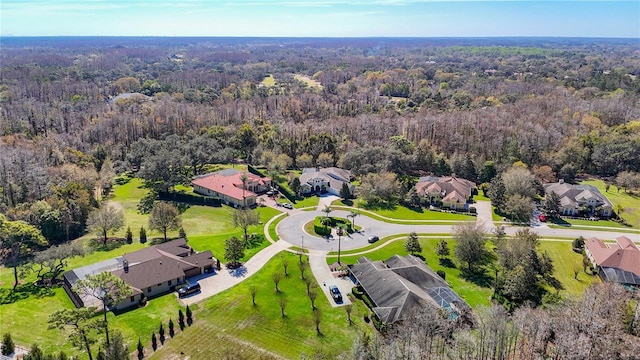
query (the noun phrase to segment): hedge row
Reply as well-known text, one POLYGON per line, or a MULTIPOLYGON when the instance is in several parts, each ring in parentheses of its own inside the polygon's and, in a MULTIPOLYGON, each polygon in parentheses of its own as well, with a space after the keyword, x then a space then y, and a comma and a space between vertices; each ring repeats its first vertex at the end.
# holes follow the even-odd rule
MULTIPOLYGON (((278 191, 287 198, 290 202, 295 203, 297 198, 287 187, 283 186, 279 186, 278 191)), ((265 174, 251 165, 247 165, 248 171, 253 174, 262 177, 267 177, 265 174)))
POLYGON ((195 194, 177 193, 173 192, 158 192, 158 199, 160 200, 178 202, 196 205, 210 206, 215 207, 220 207, 221 203, 219 199, 203 196, 195 194))

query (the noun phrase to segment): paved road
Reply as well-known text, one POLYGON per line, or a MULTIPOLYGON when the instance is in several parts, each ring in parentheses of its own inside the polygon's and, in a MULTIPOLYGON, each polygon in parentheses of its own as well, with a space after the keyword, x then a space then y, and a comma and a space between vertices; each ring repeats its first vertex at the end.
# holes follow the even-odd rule
MULTIPOLYGON (((424 234, 435 233, 451 233, 453 225, 427 225, 392 224, 376 220, 362 214, 355 218, 355 224, 363 228, 361 232, 339 238, 325 239, 306 233, 303 228, 305 224, 311 221, 317 216, 326 215, 319 210, 338 197, 327 196, 320 199, 318 208, 314 211, 288 210, 279 207, 278 209, 289 214, 287 218, 282 220, 276 229, 280 239, 272 239, 268 233, 268 226, 265 226, 265 235, 272 244, 255 255, 239 269, 233 271, 224 269, 214 275, 201 278, 199 282, 202 288, 201 292, 179 300, 185 305, 196 303, 227 289, 239 283, 261 269, 272 257, 293 245, 309 249, 309 261, 311 270, 330 304, 334 307, 350 303, 346 296, 354 285, 349 279, 336 277, 326 263, 326 254, 330 251, 337 251, 339 242, 342 250, 350 250, 368 246, 367 238, 372 235, 385 236, 408 233, 413 231, 424 234), (344 304, 335 304, 328 291, 329 285, 337 285, 341 291, 344 299, 344 304)), ((553 229, 546 226, 531 227, 541 236, 565 237, 574 238, 580 236, 587 238, 614 239, 619 236, 627 236, 636 242, 640 242, 640 234, 635 234, 611 231, 560 229, 553 229)), ((491 207, 489 202, 480 201, 474 205, 478 211, 477 222, 484 225, 487 231, 493 230, 494 226, 491 220, 491 207)), ((349 212, 341 210, 330 212, 331 216, 346 218, 349 212)), ((507 234, 514 234, 523 227, 506 226, 505 230, 507 234)), ((271 204, 267 203, 267 206, 274 206, 273 199, 271 204)))

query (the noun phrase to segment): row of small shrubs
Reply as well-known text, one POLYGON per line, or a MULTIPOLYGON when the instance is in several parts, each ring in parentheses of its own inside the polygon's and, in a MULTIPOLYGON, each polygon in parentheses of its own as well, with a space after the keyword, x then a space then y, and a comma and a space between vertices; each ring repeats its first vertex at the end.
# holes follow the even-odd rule
MULTIPOLYGON (((188 305, 184 314, 181 308, 178 312, 178 324, 181 332, 183 331, 187 325, 191 326, 193 322, 193 315, 191 310, 188 305)), ((156 351, 158 347, 158 340, 162 346, 167 339, 164 325, 161 321, 157 335, 154 331, 151 337, 151 347, 153 351, 156 351)), ((145 355, 144 346, 139 338, 137 345, 137 357, 139 360, 144 359, 145 355)), ((170 317, 168 324, 168 332, 169 338, 173 338, 176 333, 173 320, 170 317)))

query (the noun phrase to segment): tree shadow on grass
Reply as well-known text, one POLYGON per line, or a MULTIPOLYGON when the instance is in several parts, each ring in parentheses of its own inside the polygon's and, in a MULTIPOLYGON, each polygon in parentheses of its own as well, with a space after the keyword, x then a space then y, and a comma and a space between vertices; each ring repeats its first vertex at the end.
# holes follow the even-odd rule
POLYGON ((547 276, 546 278, 545 276, 545 281, 556 290, 563 290, 565 289, 561 282, 559 280, 552 276, 547 276))
POLYGON ((550 220, 551 223, 556 225, 565 227, 569 227, 572 225, 563 219, 558 217, 550 220))
POLYGON ((15 290, 8 288, 0 288, 0 304, 9 304, 14 303, 20 300, 24 300, 32 296, 36 298, 41 298, 54 296, 55 293, 51 287, 43 287, 37 286, 32 283, 18 285, 15 290))
POLYGON ((481 287, 488 288, 493 287, 494 278, 487 273, 486 269, 482 268, 477 268, 470 271, 467 269, 463 269, 461 272, 461 277, 467 281, 471 282, 481 287))
POLYGON ((439 264, 442 266, 449 268, 456 268, 456 266, 454 262, 449 258, 442 258, 440 259, 439 260, 439 264))
POLYGON ((125 238, 108 238, 105 244, 103 239, 94 238, 90 240, 89 244, 90 248, 96 251, 102 251, 107 252, 119 248, 127 243, 125 238))

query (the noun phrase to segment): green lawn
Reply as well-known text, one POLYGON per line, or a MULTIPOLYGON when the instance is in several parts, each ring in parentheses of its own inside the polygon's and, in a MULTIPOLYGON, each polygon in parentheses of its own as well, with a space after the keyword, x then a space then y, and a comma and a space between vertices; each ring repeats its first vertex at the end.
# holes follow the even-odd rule
MULTIPOLYGON (((152 356, 153 359, 167 359, 174 358, 183 352, 180 358, 205 359, 225 357, 228 351, 243 351, 250 358, 258 358, 261 353, 256 348, 263 349, 287 358, 299 358, 303 353, 310 355, 321 348, 325 358, 335 358, 341 353, 349 350, 357 334, 362 331, 371 332, 370 328, 363 320, 363 316, 369 312, 360 302, 355 304, 352 315, 354 325, 348 326, 346 319, 346 311, 342 308, 332 308, 324 294, 318 294, 316 305, 322 312, 320 327, 322 335, 316 333, 309 299, 307 298, 305 283, 301 281, 297 255, 284 252, 267 263, 263 269, 238 285, 201 303, 200 309, 193 314, 197 320, 192 326, 167 343, 165 347, 152 356), (286 258, 289 264, 289 277, 283 277, 279 286, 281 293, 275 293, 272 273, 282 271, 282 258, 286 258), (252 305, 249 286, 257 286, 256 307, 252 305), (281 316, 279 301, 283 296, 286 300, 285 317, 281 316)), ((311 273, 308 269, 305 273, 313 279, 311 273)))
POLYGON ((319 197, 317 196, 308 196, 310 197, 305 197, 299 200, 298 201, 297 199, 295 204, 293 204, 294 208, 298 208, 296 209, 307 207, 317 207, 319 202, 319 197))
POLYGON ((601 220, 595 221, 584 219, 555 218, 549 221, 549 226, 553 228, 564 228, 568 227, 577 228, 600 227, 610 227, 624 230, 625 229, 630 231, 635 232, 636 230, 630 227, 611 220, 601 220))
POLYGON ((620 215, 634 228, 640 228, 640 196, 621 191, 615 186, 611 186, 608 192, 605 191, 606 187, 604 181, 600 180, 590 180, 581 182, 581 184, 588 184, 597 187, 603 195, 604 194, 612 203, 615 211, 617 205, 621 205, 623 209, 622 213, 620 215))
MULTIPOLYGON (((489 305, 493 289, 489 287, 483 287, 475 284, 462 278, 460 269, 456 267, 451 268, 441 265, 435 252, 435 247, 439 239, 427 239, 421 238, 420 243, 423 249, 421 254, 425 259, 427 263, 434 271, 441 270, 445 271, 446 275, 446 280, 454 291, 468 303, 473 308, 480 305, 489 305)), ((385 260, 396 254, 403 255, 408 255, 404 248, 404 241, 395 241, 376 251, 364 255, 373 260, 385 260)), ((354 256, 341 256, 341 262, 348 264, 356 263, 359 258, 363 255, 356 255, 354 256)), ((337 256, 327 257, 327 262, 331 264, 337 261, 337 256)), ((451 251, 453 251, 454 240, 448 240, 451 251)))
MULTIPOLYGON (((357 210, 361 213, 378 220, 390 223, 409 224, 413 223, 418 224, 427 222, 430 224, 449 224, 461 221, 475 221, 476 217, 468 215, 455 213, 450 213, 427 210, 418 211, 402 206, 397 205, 393 210, 385 209, 381 209, 367 210, 359 208, 357 210)), ((344 206, 341 199, 333 202, 331 207, 336 210, 344 210, 349 211, 357 208, 344 206)))
MULTIPOLYGON (((381 238, 380 240, 372 244, 356 249, 341 251, 341 255, 346 255, 355 254, 375 248, 379 246, 388 242, 395 241, 402 241, 407 239, 408 234, 396 234, 381 238)), ((425 238, 431 238, 436 237, 437 239, 444 238, 448 239, 452 237, 452 234, 440 233, 442 234, 434 233, 418 233, 418 236, 425 238)), ((337 251, 333 251, 328 253, 329 256, 337 257, 337 251)), ((335 262, 335 260, 328 262, 329 265, 335 262)), ((367 256, 366 254, 362 256, 367 256)))
MULTIPOLYGON (((66 351, 73 352, 70 346, 66 345, 66 339, 60 331, 46 330, 46 322, 50 313, 56 309, 69 308, 73 306, 62 288, 55 288, 47 293, 41 289, 37 295, 22 291, 17 293, 20 300, 12 300, 11 289, 13 282, 13 268, 0 268, 0 298, 2 302, 0 309, 0 333, 11 332, 15 342, 27 346, 37 341, 49 352, 60 348, 66 351), (31 325, 38 328, 37 332, 31 331, 31 325)), ((227 206, 217 207, 191 206, 182 214, 183 224, 190 245, 198 251, 211 250, 215 256, 224 261, 224 241, 232 236, 242 236, 242 230, 233 227, 232 216, 233 209, 227 206)), ((140 198, 147 193, 139 179, 132 179, 126 184, 117 186, 110 201, 120 204, 125 211, 127 224, 139 224, 131 225, 134 235, 134 242, 109 251, 95 251, 85 256, 70 259, 66 268, 72 269, 119 256, 147 247, 150 243, 140 244, 138 240, 138 230, 140 225, 146 226, 148 215, 138 214, 136 207, 140 198)), ((149 329, 157 326, 150 319, 168 318, 178 304, 173 295, 150 300, 146 308, 119 315, 114 320, 126 335, 137 333, 148 333, 144 337, 150 337, 149 329)), ((280 212, 268 207, 259 207, 256 211, 260 212, 261 224, 249 227, 248 233, 263 234, 263 224, 280 212)), ((270 243, 266 240, 245 251, 244 262, 270 243)), ((21 282, 29 284, 35 281, 35 274, 21 276, 21 282)), ((88 243, 92 235, 77 240, 88 243)), ((150 232, 149 237, 160 237, 159 233, 150 232)), ((21 290, 31 289, 29 285, 22 285, 21 290)), ((167 235, 178 236, 176 231, 167 235)))
MULTIPOLYGON (((47 321, 50 314, 56 310, 68 308, 68 309, 75 308, 63 289, 60 287, 52 290, 48 295, 38 296, 33 295, 26 299, 11 303, 3 303, 0 307, 0 333, 4 334, 9 332, 16 343, 23 346, 29 347, 36 342, 47 352, 54 352, 64 351, 69 355, 73 354, 77 352, 60 330, 47 330, 48 325, 47 321)), ((2 287, 0 291, 4 299, 10 288, 2 287)))
POLYGON ((564 289, 559 293, 562 295, 569 295, 576 296, 581 295, 586 288, 595 280, 595 277, 587 274, 582 271, 582 255, 577 253, 572 250, 572 246, 570 241, 563 242, 553 241, 547 241, 541 240, 538 251, 545 252, 550 256, 553 261, 554 269, 554 276, 562 285, 564 289), (580 269, 577 279, 574 279, 574 269, 580 269))

